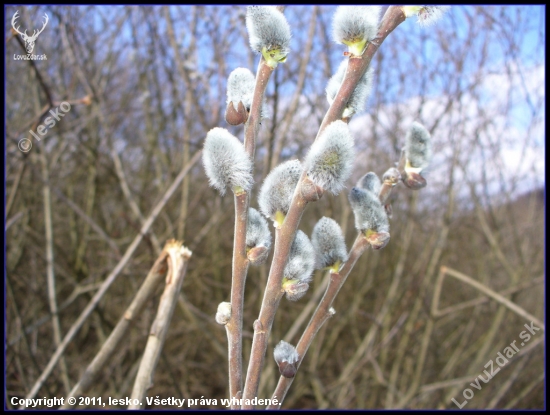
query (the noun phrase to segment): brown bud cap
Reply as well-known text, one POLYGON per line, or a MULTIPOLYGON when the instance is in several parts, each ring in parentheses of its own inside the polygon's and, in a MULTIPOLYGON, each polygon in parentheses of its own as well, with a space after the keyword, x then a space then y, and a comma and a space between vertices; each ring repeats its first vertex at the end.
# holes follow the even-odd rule
POLYGON ((247 253, 247 257, 251 264, 254 265, 260 265, 265 262, 267 258, 269 253, 269 249, 267 247, 263 246, 260 246, 249 249, 247 253))
POLYGON ((288 378, 293 378, 297 372, 296 363, 282 362, 278 364, 280 373, 283 377, 288 378))
POLYGON ((310 178, 306 177, 300 184, 300 191, 303 198, 308 202, 314 202, 319 200, 323 195, 324 191, 321 187, 316 185, 310 178))
POLYGON ((403 178, 403 183, 408 187, 413 190, 418 190, 426 186, 427 184, 426 180, 421 174, 414 172, 410 172, 404 171, 403 178))
POLYGON ((288 300, 292 301, 296 301, 303 297, 306 293, 309 287, 309 284, 304 282, 300 282, 297 280, 284 280, 282 288, 285 293, 288 300))
POLYGON ((368 242, 374 250, 378 250, 384 248, 388 243, 390 239, 390 234, 387 232, 376 232, 368 230, 365 236, 368 242))
POLYGON ((295 375, 298 367, 299 356, 294 346, 284 341, 280 341, 276 346, 274 350, 274 358, 279 368, 280 373, 283 377, 288 378, 293 378, 295 375))
POLYGON ((225 119, 230 125, 240 125, 245 123, 248 119, 248 112, 245 108, 241 100, 238 104, 238 106, 236 110, 233 102, 229 102, 226 108, 225 119))

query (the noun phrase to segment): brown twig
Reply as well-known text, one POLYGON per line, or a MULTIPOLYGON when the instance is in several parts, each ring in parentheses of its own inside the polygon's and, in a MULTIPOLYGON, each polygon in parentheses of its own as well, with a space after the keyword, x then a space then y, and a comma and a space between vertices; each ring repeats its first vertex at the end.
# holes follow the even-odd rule
POLYGON ((248 209, 248 202, 249 196, 247 192, 234 196, 235 202, 235 221, 232 275, 231 298, 231 318, 225 326, 228 340, 229 385, 232 410, 239 407, 235 400, 242 394, 242 331, 244 299, 244 291, 249 263, 246 253, 246 240, 248 209))
POLYGON ((168 266, 168 272, 166 278, 166 285, 160 300, 156 317, 152 324, 149 336, 135 381, 134 387, 131 394, 131 403, 127 409, 138 409, 142 408, 147 389, 151 387, 155 369, 159 359, 170 323, 185 275, 188 262, 192 254, 191 251, 184 247, 181 242, 174 240, 169 240, 164 249, 168 254, 167 260, 168 266), (142 404, 135 404, 136 400, 142 404))
POLYGON ((534 323, 539 326, 544 330, 545 328, 544 323, 534 316, 529 313, 525 310, 509 300, 477 281, 459 272, 447 267, 443 266, 442 265, 434 294, 434 298, 432 303, 431 312, 432 316, 436 316, 437 314, 439 303, 439 298, 444 277, 447 275, 451 276, 471 286, 509 309, 520 316, 534 323))

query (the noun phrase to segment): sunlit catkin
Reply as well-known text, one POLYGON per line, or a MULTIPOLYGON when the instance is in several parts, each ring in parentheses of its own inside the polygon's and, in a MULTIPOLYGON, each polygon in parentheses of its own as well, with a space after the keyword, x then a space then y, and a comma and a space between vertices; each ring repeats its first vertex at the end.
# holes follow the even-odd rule
POLYGON ((450 8, 450 6, 402 6, 402 10, 407 18, 413 16, 418 16, 417 22, 420 26, 425 27, 429 26, 433 24, 439 20, 450 8))
POLYGON ((356 186, 366 190, 370 190, 373 194, 378 195, 380 191, 381 185, 381 181, 379 177, 373 172, 369 172, 361 177, 358 182, 356 186))
POLYGON ((371 40, 376 36, 379 24, 381 8, 380 6, 339 6, 334 14, 333 23, 333 39, 338 43, 342 43, 348 46, 349 52, 352 56, 361 56, 365 48, 367 42, 371 40))
POLYGON ((289 300, 294 301, 302 297, 306 292, 309 286, 308 284, 311 280, 311 275, 314 269, 315 263, 315 251, 307 235, 299 229, 291 246, 289 257, 285 266, 283 273, 283 288, 289 300))
POLYGON ((219 190, 220 194, 225 195, 226 187, 230 187, 235 193, 239 193, 243 191, 249 191, 253 184, 252 169, 252 162, 240 141, 225 129, 217 127, 209 131, 205 139, 203 157, 203 164, 211 186, 219 190))
POLYGON ((228 78, 227 85, 227 104, 232 103, 235 109, 237 109, 238 103, 242 102, 246 110, 250 111, 255 84, 255 77, 249 69, 243 68, 237 68, 231 72, 228 78))
POLYGON ((246 21, 246 25, 249 35, 250 46, 255 51, 261 53, 265 59, 267 64, 274 68, 280 62, 284 62, 289 52, 291 34, 290 27, 283 13, 277 10, 275 6, 250 6, 247 8, 246 21))
POLYGON ((334 194, 338 194, 340 190, 344 187, 345 182, 349 177, 352 171, 354 154, 354 141, 347 124, 342 121, 335 121, 328 126, 319 138, 315 141, 305 159, 305 167, 308 177, 318 186, 334 194))
POLYGON ((311 241, 315 251, 315 269, 322 269, 329 268, 334 272, 338 272, 343 263, 347 261, 347 249, 342 231, 338 223, 334 220, 327 217, 323 217, 318 221, 313 230, 311 241))
POLYGON ((281 164, 271 171, 269 175, 265 178, 258 197, 258 201, 261 212, 268 218, 280 225, 288 211, 291 203, 294 192, 302 171, 302 167, 299 160, 291 160, 281 164))
POLYGON ((349 199, 355 218, 355 228, 363 234, 374 249, 381 249, 389 242, 389 223, 387 215, 377 195, 368 190, 354 187, 349 194, 349 199))

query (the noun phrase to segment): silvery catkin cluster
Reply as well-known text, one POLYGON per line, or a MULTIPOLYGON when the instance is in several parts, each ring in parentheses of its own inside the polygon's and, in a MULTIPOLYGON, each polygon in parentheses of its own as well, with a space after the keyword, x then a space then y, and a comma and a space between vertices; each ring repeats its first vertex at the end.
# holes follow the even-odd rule
POLYGON ((252 168, 252 162, 240 141, 225 129, 217 127, 208 132, 204 143, 203 164, 211 186, 217 189, 221 195, 225 195, 226 187, 230 187, 234 192, 249 191, 253 185, 252 168))
POLYGON ((332 272, 338 272, 341 267, 348 259, 347 250, 342 230, 338 223, 334 220, 327 217, 323 217, 318 221, 313 230, 311 241, 315 251, 315 269, 321 269, 330 268, 332 272))
POLYGON ((342 43, 348 46, 350 54, 354 56, 361 56, 365 48, 367 42, 375 38, 378 28, 380 18, 381 6, 339 6, 336 11, 333 20, 333 39, 338 43, 342 43))
POLYGON ((328 126, 317 140, 313 144, 305 159, 305 169, 309 178, 318 186, 334 194, 338 194, 351 174, 353 165, 354 151, 354 141, 347 124, 342 121, 335 121, 328 126))
MULTIPOLYGON (((348 101, 348 102, 342 116, 344 118, 348 118, 363 111, 372 90, 373 78, 373 71, 372 67, 369 67, 357 85, 348 101)), ((343 82, 348 65, 349 59, 345 59, 340 65, 336 73, 328 81, 326 89, 326 96, 330 106, 331 106, 343 82)))
POLYGON ((289 160, 274 168, 265 179, 258 197, 258 201, 261 212, 268 218, 280 225, 288 211, 292 200, 293 194, 302 172, 302 166, 299 160, 289 160))
POLYGON ((290 50, 290 44, 291 34, 290 27, 283 13, 277 10, 275 6, 250 6, 247 8, 246 21, 246 25, 249 35, 250 46, 255 51, 261 53, 269 66, 275 68, 279 62, 284 62, 290 50))

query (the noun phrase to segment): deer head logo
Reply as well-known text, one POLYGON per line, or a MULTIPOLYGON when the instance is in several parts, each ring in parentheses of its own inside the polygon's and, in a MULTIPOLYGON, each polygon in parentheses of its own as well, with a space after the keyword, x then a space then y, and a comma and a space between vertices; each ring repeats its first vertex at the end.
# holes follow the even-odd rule
POLYGON ((16 21, 18 17, 19 12, 17 10, 12 19, 12 26, 15 32, 21 35, 22 38, 25 43, 25 46, 27 53, 31 54, 35 46, 35 42, 38 36, 45 28, 49 20, 48 16, 45 12, 43 19, 44 19, 43 27, 39 30, 34 30, 33 35, 28 37, 26 29, 24 33, 19 30, 19 26, 16 28, 16 21))

